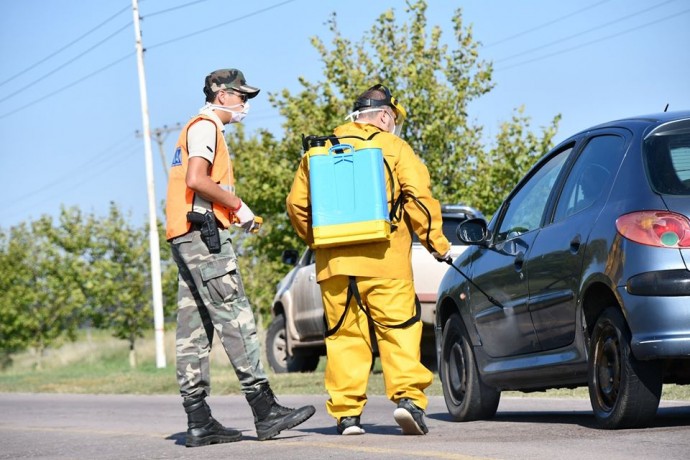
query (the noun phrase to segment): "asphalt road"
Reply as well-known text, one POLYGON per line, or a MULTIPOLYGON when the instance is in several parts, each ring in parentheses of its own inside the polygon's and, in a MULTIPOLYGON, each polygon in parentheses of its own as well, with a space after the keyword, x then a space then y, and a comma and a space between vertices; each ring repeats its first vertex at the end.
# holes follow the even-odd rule
POLYGON ((243 396, 222 396, 209 398, 214 416, 228 426, 241 430, 244 437, 240 442, 196 448, 184 448, 186 421, 179 396, 16 394, 2 393, 0 397, 0 459, 125 459, 220 458, 264 460, 273 459, 396 459, 419 458, 442 459, 631 459, 690 459, 690 403, 686 401, 663 401, 653 426, 646 429, 607 431, 596 428, 588 399, 503 398, 495 419, 481 422, 455 423, 450 420, 442 397, 432 397, 427 412, 427 422, 431 433, 425 436, 402 436, 392 417, 394 405, 383 397, 371 397, 361 420, 367 434, 360 436, 337 436, 333 420, 325 411, 326 396, 278 395, 281 404, 293 407, 313 403, 318 410, 310 420, 272 440, 260 442, 256 439, 251 412, 243 396))

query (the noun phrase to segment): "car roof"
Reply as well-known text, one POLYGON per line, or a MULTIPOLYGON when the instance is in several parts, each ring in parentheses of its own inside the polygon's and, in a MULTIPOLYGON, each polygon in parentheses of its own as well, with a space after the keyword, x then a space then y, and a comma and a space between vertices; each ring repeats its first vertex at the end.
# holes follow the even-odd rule
POLYGON ((676 111, 674 112, 663 112, 645 115, 635 116, 623 118, 596 125, 580 132, 579 134, 585 133, 589 131, 602 128, 619 127, 624 127, 635 130, 636 129, 643 129, 649 126, 656 126, 671 121, 690 118, 690 111, 676 111))
POLYGON ((441 207, 442 217, 458 217, 463 219, 477 217, 483 217, 483 214, 477 209, 470 206, 459 204, 443 204, 441 207))

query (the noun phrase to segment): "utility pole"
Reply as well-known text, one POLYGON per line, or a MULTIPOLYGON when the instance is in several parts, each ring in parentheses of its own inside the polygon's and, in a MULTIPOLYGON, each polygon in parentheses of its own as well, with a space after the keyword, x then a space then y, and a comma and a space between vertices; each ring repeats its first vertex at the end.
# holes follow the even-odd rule
MULTIPOLYGON (((166 159, 166 156, 164 150, 164 142, 168 134, 175 131, 179 131, 182 127, 182 124, 178 122, 174 127, 170 127, 164 124, 162 128, 157 128, 152 131, 152 133, 155 137, 157 142, 162 163, 163 169, 166 175, 166 180, 168 177, 168 168, 169 164, 166 159)), ((142 135, 138 130, 134 133, 138 136, 136 137, 141 137, 142 135)))
POLYGON ((155 193, 151 145, 151 140, 143 56, 143 49, 140 26, 140 19, 138 7, 138 0, 132 0, 134 30, 135 34, 135 43, 137 54, 137 60, 144 140, 149 216, 149 235, 152 289, 156 354, 156 363, 158 368, 165 368, 166 364, 164 344, 164 322, 163 311, 160 254, 156 212, 155 193))

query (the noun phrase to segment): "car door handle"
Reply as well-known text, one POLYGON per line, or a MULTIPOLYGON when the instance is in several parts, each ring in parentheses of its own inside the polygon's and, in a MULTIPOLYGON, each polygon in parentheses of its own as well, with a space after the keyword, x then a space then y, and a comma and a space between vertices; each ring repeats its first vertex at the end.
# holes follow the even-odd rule
POLYGON ((516 271, 520 272, 522 270, 524 262, 524 253, 525 252, 519 251, 515 257, 514 264, 516 271))
POLYGON ((573 238, 570 243, 570 252, 574 254, 577 254, 581 245, 581 236, 578 234, 573 237, 573 238))

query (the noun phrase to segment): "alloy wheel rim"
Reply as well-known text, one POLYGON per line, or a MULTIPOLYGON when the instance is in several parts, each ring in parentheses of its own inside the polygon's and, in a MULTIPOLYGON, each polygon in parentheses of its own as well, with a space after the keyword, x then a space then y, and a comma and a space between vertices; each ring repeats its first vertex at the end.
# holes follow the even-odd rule
POLYGON ((287 365, 287 357, 286 336, 285 332, 281 332, 277 334, 273 343, 273 350, 276 361, 287 365))

